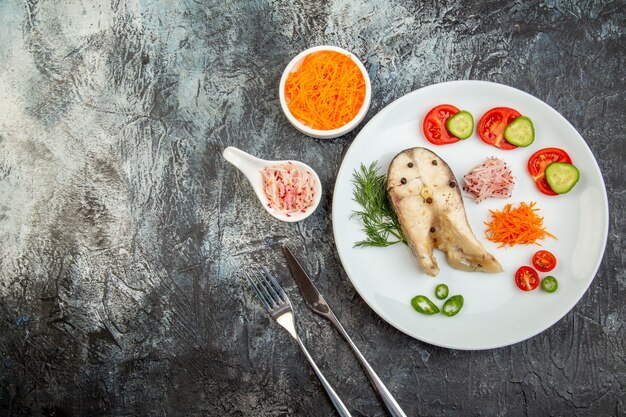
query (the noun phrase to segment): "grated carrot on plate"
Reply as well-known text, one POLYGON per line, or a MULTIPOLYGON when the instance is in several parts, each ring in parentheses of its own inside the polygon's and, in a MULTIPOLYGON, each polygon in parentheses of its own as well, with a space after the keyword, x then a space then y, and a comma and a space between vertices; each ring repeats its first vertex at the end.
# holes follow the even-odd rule
POLYGON ((302 60, 287 77, 284 92, 287 106, 294 117, 306 126, 320 130, 330 130, 338 128, 346 124, 356 117, 365 100, 365 80, 359 68, 349 55, 329 50, 314 52, 305 56, 302 60))
POLYGON ((540 245, 537 241, 546 237, 557 238, 543 227, 543 217, 538 216, 539 208, 535 208, 536 202, 529 203, 521 202, 518 207, 513 208, 511 204, 507 204, 502 211, 496 210, 489 210, 492 216, 492 221, 483 223, 488 226, 485 232, 486 238, 495 243, 500 243, 500 248, 507 245, 512 246, 519 244, 535 244, 540 245))

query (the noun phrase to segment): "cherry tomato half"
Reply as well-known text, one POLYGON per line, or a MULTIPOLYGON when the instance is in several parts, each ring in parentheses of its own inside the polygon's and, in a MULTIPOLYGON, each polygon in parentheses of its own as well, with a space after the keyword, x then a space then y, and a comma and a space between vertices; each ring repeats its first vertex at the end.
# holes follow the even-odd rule
POLYGON ((448 118, 461 111, 453 105, 443 104, 435 107, 428 112, 424 119, 423 126, 423 134, 428 141, 436 145, 441 145, 454 143, 459 141, 460 139, 449 133, 446 127, 446 122, 448 118))
POLYGON ((477 131, 481 140, 486 143, 494 146, 500 149, 507 150, 511 150, 517 148, 517 146, 510 143, 504 138, 504 132, 509 123, 522 115, 514 109, 506 107, 497 107, 489 110, 482 116, 478 124, 477 131))
POLYGON ((544 250, 540 250, 535 253, 532 258, 532 266, 539 271, 544 272, 548 272, 555 268, 557 262, 555 256, 551 252, 544 250))
POLYGON ((545 178, 545 170, 547 166, 554 162, 562 162, 571 164, 572 161, 568 154, 563 150, 559 148, 544 148, 534 153, 529 159, 527 166, 528 171, 534 180, 537 187, 541 192, 547 195, 558 195, 550 187, 545 178))
POLYGON ((521 266, 516 272, 515 277, 515 281, 518 288, 524 291, 531 291, 537 288, 540 284, 540 280, 537 272, 533 268, 526 266, 521 266))

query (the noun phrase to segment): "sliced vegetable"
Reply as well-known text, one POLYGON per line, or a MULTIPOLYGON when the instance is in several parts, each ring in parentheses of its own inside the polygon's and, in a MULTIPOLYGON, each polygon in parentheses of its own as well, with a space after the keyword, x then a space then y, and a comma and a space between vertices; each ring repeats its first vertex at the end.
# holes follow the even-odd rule
POLYGON ((449 298, 444 304, 442 308, 442 313, 447 316, 452 317, 459 313, 462 308, 464 304, 464 300, 462 295, 456 295, 449 298))
POLYGON ((558 194, 564 194, 570 191, 575 186, 579 179, 580 175, 578 169, 573 165, 569 163, 555 162, 546 167, 545 176, 548 184, 552 190, 558 194))
POLYGON ((447 285, 443 284, 438 284, 435 290, 435 295, 439 300, 443 300, 448 297, 449 291, 449 289, 447 285))
POLYGON ((535 201, 528 204, 523 202, 517 207, 513 208, 511 204, 507 204, 502 211, 496 210, 489 210, 492 216, 492 221, 483 223, 488 226, 485 232, 486 238, 495 243, 500 243, 500 248, 507 245, 512 246, 519 244, 538 244, 537 241, 548 237, 557 238, 547 231, 543 224, 543 217, 538 216, 539 209, 535 207, 535 201))
POLYGON ((515 277, 515 281, 518 288, 524 291, 531 291, 537 288, 540 284, 540 280, 537 272, 532 268, 528 266, 521 266, 516 272, 515 277))
POLYGON ((474 168, 464 176, 464 184, 463 189, 467 192, 471 194, 475 202, 478 203, 489 197, 507 198, 511 196, 514 185, 514 182, 511 170, 503 160, 495 157, 488 157, 484 163, 474 168))
POLYGON ((487 111, 481 118, 478 123, 477 132, 481 140, 486 143, 494 146, 500 149, 507 150, 511 150, 518 147, 504 139, 504 132, 506 128, 512 121, 521 116, 519 112, 514 109, 506 107, 497 107, 487 111))
POLYGON ((551 293, 555 292, 558 288, 558 283, 557 279, 553 276, 547 276, 542 280, 541 285, 542 289, 549 293, 551 293))
POLYGON ((472 134, 474 129, 474 122, 472 114, 467 111, 463 110, 455 114, 449 118, 446 122, 446 127, 449 132, 456 137, 460 139, 465 139, 469 138, 472 134))
POLYGON ((528 171, 534 180, 537 187, 541 192, 547 195, 558 195, 551 188, 545 177, 545 169, 552 163, 557 162, 572 163, 572 161, 568 154, 563 150, 559 148, 544 148, 534 153, 529 159, 527 166, 528 171))
POLYGON ((504 139, 508 142, 519 147, 526 147, 533 143, 535 134, 533 124, 530 118, 524 116, 520 116, 508 124, 504 131, 504 139))
POLYGON ((304 212, 313 205, 315 197, 315 177, 309 172, 289 162, 287 163, 265 167, 261 172, 263 178, 264 192, 268 200, 268 206, 273 209, 288 216, 297 212, 304 212))
POLYGON ((532 264, 534 268, 542 272, 548 272, 555 268, 556 264, 556 257, 550 252, 546 250, 540 250, 535 253, 532 258, 532 264))
POLYGON ((433 315, 440 312, 438 307, 427 297, 423 295, 418 295, 411 299, 411 304, 414 309, 418 312, 429 315, 433 315))
POLYGON ((423 126, 423 134, 428 141, 436 145, 441 145, 454 143, 460 140, 447 130, 446 125, 447 120, 452 116, 459 113, 459 109, 452 105, 447 104, 443 104, 435 107, 428 112, 424 119, 423 126))

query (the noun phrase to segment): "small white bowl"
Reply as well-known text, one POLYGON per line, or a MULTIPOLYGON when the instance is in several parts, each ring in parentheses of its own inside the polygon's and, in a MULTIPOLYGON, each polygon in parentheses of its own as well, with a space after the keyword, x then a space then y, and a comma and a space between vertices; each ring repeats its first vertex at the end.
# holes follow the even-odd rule
POLYGON ((223 157, 241 171, 245 175, 252 186, 261 204, 270 215, 282 221, 289 222, 295 222, 303 220, 312 214, 316 209, 320 203, 322 192, 321 182, 316 172, 309 166, 299 161, 289 160, 270 161, 261 159, 247 153, 235 147, 229 146, 223 152, 223 157), (278 165, 289 162, 311 173, 315 181, 314 200, 312 205, 303 212, 293 213, 289 216, 269 207, 269 202, 265 194, 264 189, 263 177, 261 172, 265 167, 278 165))
POLYGON ((279 87, 279 96, 282 109, 287 118, 294 127, 303 133, 314 138, 327 139, 335 138, 346 134, 353 130, 364 118, 369 108, 371 100, 371 85, 369 75, 361 61, 351 53, 345 49, 334 46, 327 45, 323 45, 306 49, 291 60, 285 69, 282 75, 279 87), (327 50, 342 53, 348 55, 360 70, 364 78, 366 87, 365 94, 365 98, 361 108, 355 117, 348 123, 336 129, 328 130, 322 130, 310 128, 299 121, 294 117, 288 108, 285 97, 285 85, 289 74, 295 65, 301 61, 305 56, 318 51, 325 51, 327 50))

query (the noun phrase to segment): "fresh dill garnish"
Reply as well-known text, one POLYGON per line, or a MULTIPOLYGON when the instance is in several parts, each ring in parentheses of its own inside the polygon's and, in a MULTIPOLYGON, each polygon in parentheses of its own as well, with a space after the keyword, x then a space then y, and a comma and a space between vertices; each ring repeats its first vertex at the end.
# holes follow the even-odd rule
POLYGON ((386 247, 400 242, 406 243, 396 214, 388 198, 386 186, 387 182, 386 175, 378 173, 379 169, 376 162, 372 162, 367 168, 363 163, 354 173, 352 181, 354 185, 353 198, 362 208, 362 210, 353 212, 352 216, 358 217, 363 223, 363 230, 368 238, 355 243, 355 247, 386 247))

